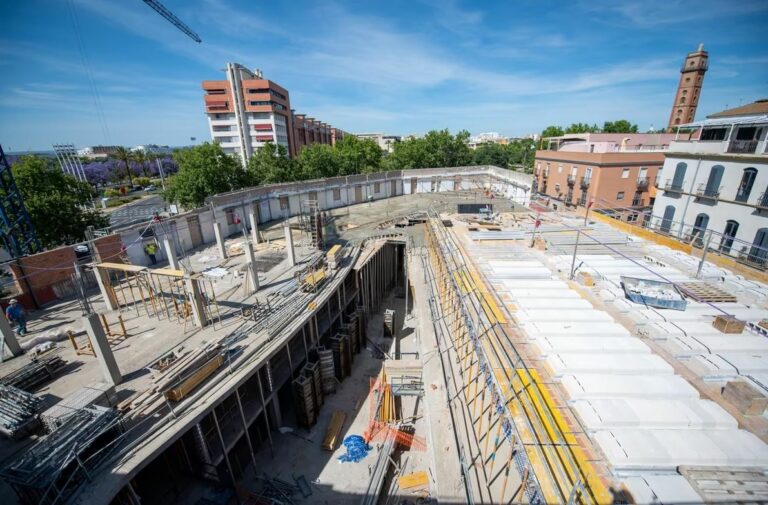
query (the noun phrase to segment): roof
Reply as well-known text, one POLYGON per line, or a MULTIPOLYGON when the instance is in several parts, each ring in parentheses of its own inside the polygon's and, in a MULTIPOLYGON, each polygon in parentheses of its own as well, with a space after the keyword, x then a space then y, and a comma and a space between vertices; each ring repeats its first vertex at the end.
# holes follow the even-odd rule
POLYGON ((760 115, 744 116, 740 117, 732 116, 708 119, 675 126, 678 128, 692 128, 716 126, 744 125, 755 124, 768 124, 768 113, 760 115))
POLYGON ((768 114, 768 97, 743 106, 729 109, 707 116, 707 118, 716 118, 737 116, 756 115, 763 115, 768 114))

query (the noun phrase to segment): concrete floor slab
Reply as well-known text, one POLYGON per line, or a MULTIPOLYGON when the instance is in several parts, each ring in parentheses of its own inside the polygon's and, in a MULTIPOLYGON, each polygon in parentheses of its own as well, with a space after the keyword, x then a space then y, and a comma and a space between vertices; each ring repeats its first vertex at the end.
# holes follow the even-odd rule
POLYGON ((591 372, 564 375, 559 379, 571 400, 584 399, 637 398, 699 398, 697 390, 681 377, 677 375, 608 375, 591 372))
MULTIPOLYGON (((587 355, 577 354, 553 354, 548 356, 545 361, 556 377, 578 373, 601 373, 607 376, 622 375, 664 375, 673 374, 673 368, 661 358, 654 354, 601 353, 587 355)), ((606 380, 612 380, 608 376, 606 380)))

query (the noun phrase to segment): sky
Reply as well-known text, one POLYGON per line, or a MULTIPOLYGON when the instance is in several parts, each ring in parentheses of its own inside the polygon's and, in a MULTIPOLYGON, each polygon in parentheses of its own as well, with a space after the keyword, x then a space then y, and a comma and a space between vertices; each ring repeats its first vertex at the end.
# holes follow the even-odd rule
POLYGON ((47 150, 55 143, 74 143, 79 146, 156 144, 178 146, 210 139, 202 104, 201 80, 224 79, 223 69, 228 61, 263 70, 264 75, 289 90, 292 108, 347 131, 415 135, 432 129, 467 130, 474 134, 493 130, 512 137, 539 132, 548 125, 628 119, 644 130, 666 126, 684 56, 703 42, 711 57, 696 118, 768 96, 768 47, 765 43, 768 3, 764 0, 721 1, 644 0, 630 3, 611 0, 461 2, 454 0, 419 0, 376 2, 213 0, 163 0, 163 4, 201 36, 203 43, 194 42, 140 0, 28 0, 24 2, 3 2, 0 24, 0 142, 6 151, 47 150))

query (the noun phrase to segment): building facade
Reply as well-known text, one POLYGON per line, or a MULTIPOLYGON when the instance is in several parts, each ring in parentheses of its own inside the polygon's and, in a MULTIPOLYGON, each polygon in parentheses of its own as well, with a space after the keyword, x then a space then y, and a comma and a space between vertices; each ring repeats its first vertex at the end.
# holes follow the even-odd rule
POLYGON ((227 63, 226 80, 203 81, 205 111, 208 118, 212 140, 220 144, 225 152, 238 156, 245 163, 261 147, 268 142, 283 146, 292 157, 297 155, 301 147, 315 143, 333 144, 332 126, 301 114, 296 116, 291 107, 289 91, 272 81, 264 78, 260 70, 251 71, 238 63, 227 63))
POLYGON ((699 122, 685 124, 680 126, 697 129, 690 139, 672 142, 664 164, 650 225, 657 230, 700 245, 709 242, 711 248, 753 263, 764 265, 768 256, 768 143, 765 136, 768 131, 768 99, 714 114, 699 122))
POLYGON ((679 125, 694 121, 697 107, 699 100, 705 74, 708 68, 708 54, 704 49, 703 44, 700 44, 695 52, 689 53, 686 57, 681 70, 681 74, 669 120, 668 127, 673 128, 679 125))
POLYGON ((535 191, 550 198, 558 200, 569 206, 587 206, 591 201, 595 208, 640 208, 652 206, 655 195, 655 183, 657 175, 664 161, 664 152, 675 135, 667 134, 605 134, 585 133, 543 139, 548 150, 537 150, 534 165, 534 177, 535 191))
POLYGON ((375 141, 382 150, 386 152, 390 153, 394 151, 394 145, 401 141, 401 137, 393 135, 386 135, 382 133, 363 133, 355 135, 361 139, 369 139, 375 141))

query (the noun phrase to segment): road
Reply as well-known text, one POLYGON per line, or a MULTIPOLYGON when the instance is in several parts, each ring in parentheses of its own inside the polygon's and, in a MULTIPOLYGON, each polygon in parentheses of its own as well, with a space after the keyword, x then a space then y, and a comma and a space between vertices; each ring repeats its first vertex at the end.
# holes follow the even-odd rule
POLYGON ((110 224, 112 227, 121 226, 125 226, 139 222, 146 221, 152 217, 155 212, 161 212, 165 210, 165 203, 160 195, 153 195, 120 207, 110 213, 110 224))

